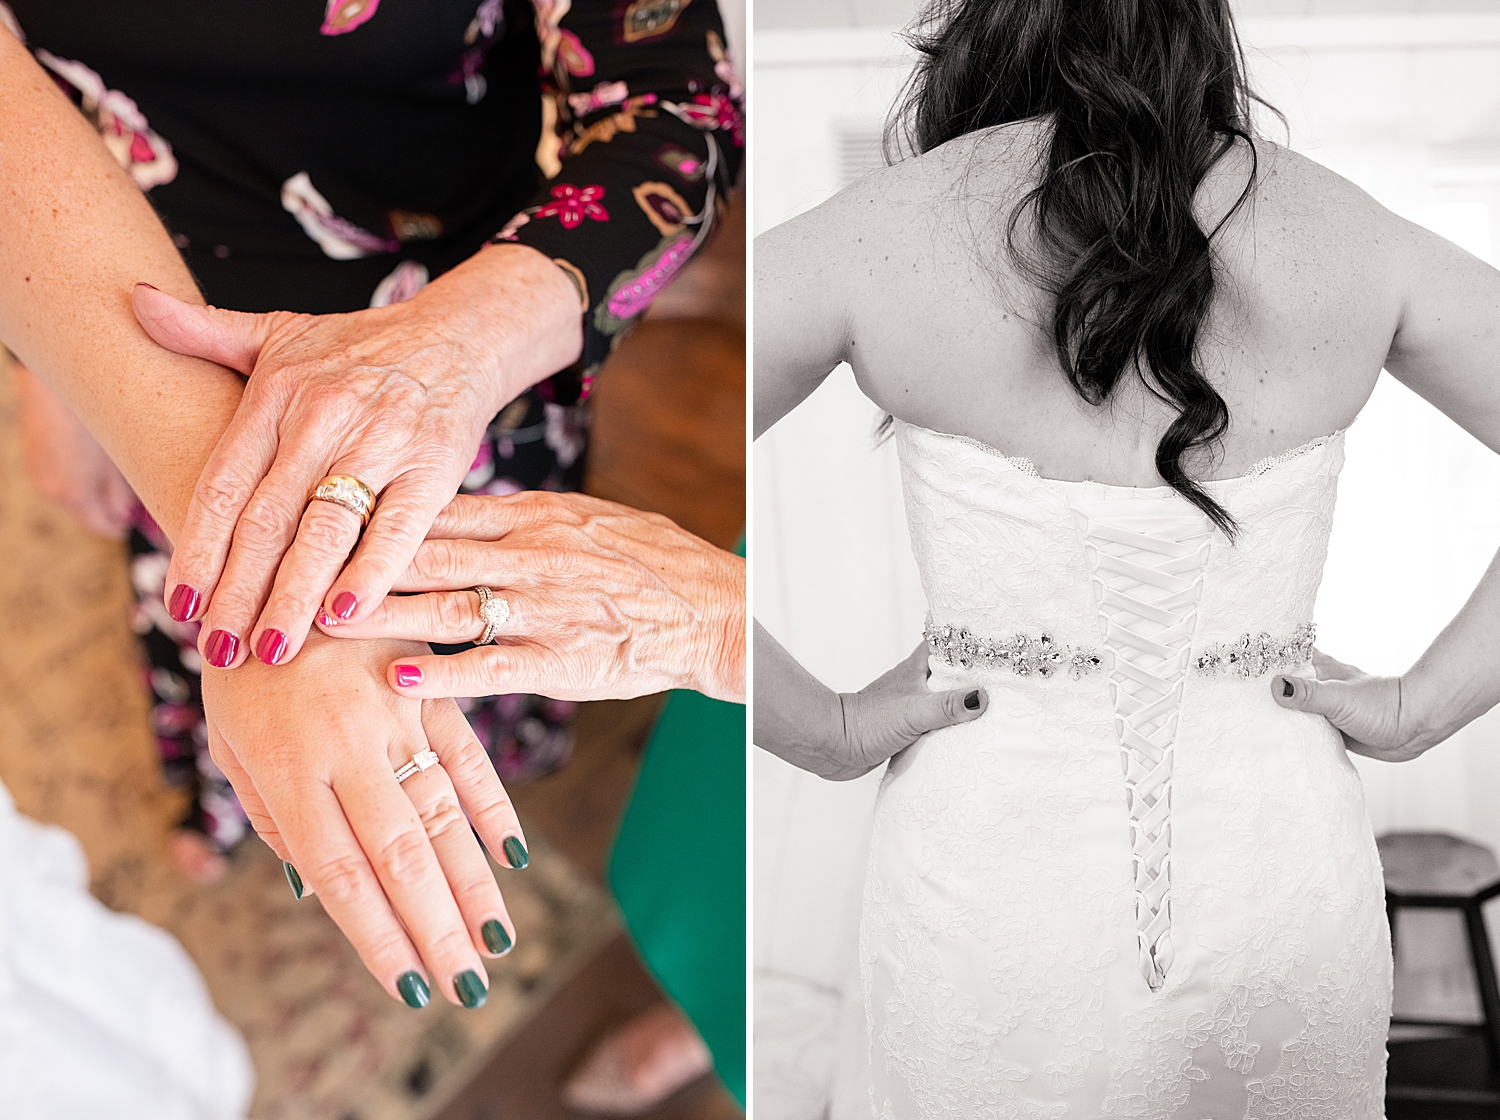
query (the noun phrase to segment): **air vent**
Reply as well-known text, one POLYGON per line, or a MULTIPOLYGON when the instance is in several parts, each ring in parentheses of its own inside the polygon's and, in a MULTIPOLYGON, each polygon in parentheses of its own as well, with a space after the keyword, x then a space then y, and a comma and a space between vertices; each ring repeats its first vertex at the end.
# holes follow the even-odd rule
POLYGON ((837 127, 840 187, 846 186, 868 173, 886 165, 882 150, 883 128, 878 124, 844 124, 837 127))

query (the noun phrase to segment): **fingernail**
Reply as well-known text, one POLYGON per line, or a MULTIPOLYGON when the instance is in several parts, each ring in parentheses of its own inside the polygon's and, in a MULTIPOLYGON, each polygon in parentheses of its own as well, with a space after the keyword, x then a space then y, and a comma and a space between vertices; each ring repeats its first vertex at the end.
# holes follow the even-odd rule
POLYGON ((333 604, 334 613, 341 621, 346 621, 354 614, 358 604, 357 598, 352 592, 344 591, 337 596, 333 604))
POLYGON ((429 988, 420 975, 414 971, 408 971, 399 978, 396 983, 397 990, 407 1005, 415 1009, 421 1009, 428 1005, 430 998, 429 988))
POLYGON ((234 634, 222 629, 216 629, 210 635, 205 646, 205 653, 210 664, 219 668, 225 668, 232 664, 238 652, 239 638, 234 634))
POLYGON ((401 687, 410 687, 421 683, 423 675, 419 667, 415 665, 405 664, 398 664, 395 669, 396 683, 401 687))
POLYGON ((510 950, 513 944, 511 937, 500 922, 492 919, 484 923, 481 928, 482 937, 487 948, 494 954, 502 955, 510 950))
POLYGON ((330 617, 325 611, 320 610, 317 616, 317 623, 323 627, 332 627, 336 625, 335 620, 330 617))
POLYGON ((454 987, 462 1005, 467 1008, 474 1009, 483 1005, 487 998, 487 990, 478 975, 472 970, 468 970, 454 978, 454 987))
POLYGON ((289 862, 283 861, 284 872, 288 882, 295 896, 299 901, 304 895, 305 891, 303 883, 295 867, 289 862))
POLYGON ((136 284, 137 287, 145 287, 151 290, 160 290, 153 285, 147 282, 141 281, 136 284))
POLYGON ((1292 682, 1286 678, 1282 678, 1282 694, 1284 698, 1291 698, 1294 694, 1294 688, 1292 682))
POLYGON ((288 643, 285 633, 276 629, 269 629, 263 632, 256 648, 256 655, 264 663, 268 665, 277 665, 285 653, 288 643))
POLYGON ((972 711, 978 709, 980 705, 980 698, 978 690, 974 690, 966 695, 963 702, 965 708, 972 711))
POLYGON ((502 847, 510 866, 514 869, 525 869, 529 864, 529 855, 526 848, 520 838, 515 836, 509 836, 503 842, 502 847))
POLYGON ((173 592, 168 605, 169 615, 175 620, 181 622, 188 621, 196 612, 202 599, 197 590, 187 584, 178 584, 173 592))

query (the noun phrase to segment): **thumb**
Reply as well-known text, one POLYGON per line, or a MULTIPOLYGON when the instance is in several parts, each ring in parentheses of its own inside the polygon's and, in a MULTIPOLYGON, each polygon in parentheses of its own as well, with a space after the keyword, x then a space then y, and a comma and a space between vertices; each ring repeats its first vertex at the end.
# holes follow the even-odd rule
POLYGON ((1315 680, 1306 678, 1277 676, 1272 681, 1273 698, 1281 707, 1322 716, 1339 729, 1357 734, 1368 720, 1358 718, 1372 714, 1361 710, 1369 706, 1374 697, 1369 696, 1365 681, 1315 680))
POLYGON ((925 733, 977 719, 987 710, 988 695, 983 688, 970 688, 923 695, 913 698, 905 715, 905 721, 913 738, 925 733))
POLYGON ((237 312, 190 304, 143 282, 136 285, 132 294, 132 304, 137 320, 151 338, 164 348, 180 354, 203 358, 249 376, 271 328, 272 315, 237 312))

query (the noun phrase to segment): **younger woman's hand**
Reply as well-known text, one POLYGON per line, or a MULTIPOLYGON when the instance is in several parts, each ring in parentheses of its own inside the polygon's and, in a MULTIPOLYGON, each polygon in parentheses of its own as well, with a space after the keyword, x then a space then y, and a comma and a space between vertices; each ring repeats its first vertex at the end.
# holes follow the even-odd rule
POLYGON ((816 680, 757 622, 755 626, 756 681, 754 743, 793 765, 830 780, 846 781, 865 775, 917 741, 923 734, 980 718, 987 711, 988 694, 978 685, 935 693, 929 687, 929 649, 925 642, 890 670, 856 693, 835 693, 816 680))
POLYGON ((510 615, 497 632, 497 642, 452 656, 410 656, 391 663, 387 680, 403 695, 423 698, 529 692, 566 700, 625 698, 676 688, 694 689, 716 698, 741 702, 745 691, 745 561, 690 534, 665 517, 580 494, 537 491, 502 497, 459 496, 439 516, 395 590, 423 593, 388 596, 372 613, 349 624, 325 617, 318 621, 327 633, 343 638, 394 638, 455 644, 477 640, 485 629, 475 585, 489 586, 506 604, 510 615))
POLYGON ((423 702, 399 696, 387 687, 382 674, 391 660, 417 651, 410 643, 380 641, 336 643, 313 633, 301 657, 289 665, 268 667, 255 662, 233 672, 204 667, 203 688, 211 755, 233 785, 256 832, 295 869, 287 875, 300 895, 314 892, 389 994, 414 1006, 425 1005, 434 986, 450 1001, 470 1008, 483 1002, 487 991, 481 954, 498 955, 512 946, 516 932, 474 831, 514 868, 529 861, 514 810, 483 749, 452 700, 423 702), (398 783, 394 771, 429 746, 440 762, 398 783))
POLYGON ((1312 659, 1317 679, 1275 675, 1271 682, 1272 696, 1281 707, 1323 716, 1342 734, 1346 750, 1387 762, 1407 761, 1422 754, 1436 742, 1414 734, 1409 715, 1403 720, 1402 678, 1373 676, 1314 649, 1312 659))

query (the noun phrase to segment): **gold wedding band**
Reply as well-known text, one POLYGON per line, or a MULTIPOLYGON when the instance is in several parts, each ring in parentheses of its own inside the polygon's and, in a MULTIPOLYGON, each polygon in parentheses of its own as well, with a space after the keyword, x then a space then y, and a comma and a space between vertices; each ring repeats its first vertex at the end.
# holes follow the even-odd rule
POLYGON ((364 483, 358 479, 348 475, 329 475, 319 482, 310 499, 328 502, 343 507, 359 517, 362 529, 367 526, 376 501, 374 492, 364 483))
POLYGON ((480 600, 479 613, 481 619, 486 625, 476 644, 483 645, 493 641, 499 628, 509 620, 511 612, 508 601, 502 597, 495 596, 489 587, 480 585, 473 588, 480 600))

